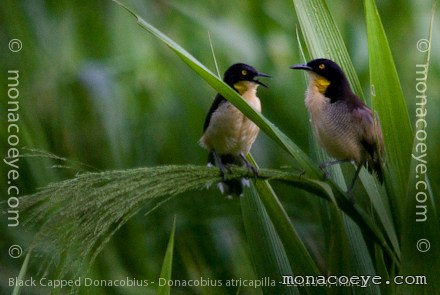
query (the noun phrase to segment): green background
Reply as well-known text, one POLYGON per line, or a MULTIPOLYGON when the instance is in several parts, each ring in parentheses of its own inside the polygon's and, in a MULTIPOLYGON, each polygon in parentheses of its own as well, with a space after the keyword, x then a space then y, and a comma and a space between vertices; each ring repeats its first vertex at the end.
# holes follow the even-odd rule
MULTIPOLYGON (((1 156, 7 152, 7 70, 20 70, 20 146, 46 151, 90 166, 85 166, 38 158, 20 159, 20 189, 22 195, 33 192, 51 182, 69 178, 82 171, 109 170, 170 164, 205 164, 207 153, 198 144, 205 116, 216 92, 185 65, 165 46, 137 26, 133 18, 120 7, 110 1, 6 1, 0 3, 0 44, 1 64, 0 95, 1 99, 0 118, 1 156), (8 43, 13 38, 21 39, 23 46, 21 52, 9 52, 8 43)), ((308 117, 303 101, 306 82, 287 68, 303 61, 299 52, 296 34, 299 27, 291 1, 123 1, 146 20, 175 40, 215 73, 215 66, 210 46, 209 32, 221 74, 234 62, 245 62, 272 76, 267 82, 269 89, 259 89, 264 115, 308 153, 308 117)), ((159 275, 174 216, 177 216, 173 273, 174 279, 207 278, 216 279, 253 278, 252 261, 248 258, 239 200, 226 201, 215 188, 204 191, 189 193, 176 197, 148 216, 139 213, 117 233, 100 255, 89 276, 97 279, 144 278, 155 280, 159 275)), ((394 58, 412 122, 415 122, 417 64, 423 63, 424 54, 417 50, 417 40, 427 38, 432 2, 415 1, 376 1, 394 58)), ((362 2, 329 1, 328 5, 342 34, 364 90, 364 95, 369 102, 368 54, 365 23, 362 2)), ((428 84, 428 168, 434 194, 440 191, 440 83, 440 61, 437 17, 435 24, 428 84)), ((322 231, 316 198, 306 198, 300 190, 289 190, 289 195, 281 194, 283 203, 308 248, 313 254, 319 266, 324 268, 327 261, 321 247, 322 231)), ((1 293, 8 292, 7 279, 18 275, 22 260, 8 257, 7 248, 14 243, 28 245, 36 228, 26 225, 14 228, 7 228, 6 217, 2 214, 0 249, 0 265, 1 293)), ((290 169, 296 166, 288 155, 261 133, 251 151, 261 167, 290 169)), ((145 288, 92 288, 90 294, 146 294, 145 288)), ((0 170, 2 200, 6 200, 8 166, 2 162, 0 170)), ((175 288, 176 294, 207 293, 205 289, 175 288)), ((237 288, 217 288, 209 290, 209 294, 234 294, 237 288)), ((27 288, 22 294, 47 294, 47 289, 27 288)), ((147 294, 155 294, 155 288, 147 288, 147 294)), ((32 266, 31 273, 37 274, 38 266, 32 266)), ((282 192, 285 188, 279 185, 274 188, 282 192)), ((243 289, 251 295, 254 289, 243 289)))

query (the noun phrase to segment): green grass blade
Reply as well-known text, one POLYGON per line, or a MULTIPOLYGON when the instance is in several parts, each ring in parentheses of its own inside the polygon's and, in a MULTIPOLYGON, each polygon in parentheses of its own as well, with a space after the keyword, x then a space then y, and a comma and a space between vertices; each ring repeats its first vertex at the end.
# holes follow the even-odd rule
POLYGON ((277 282, 276 286, 266 286, 262 287, 265 294, 300 294, 296 286, 288 286, 280 284, 283 275, 293 275, 291 267, 282 243, 260 199, 259 194, 252 184, 247 194, 241 200, 242 213, 248 244, 252 257, 252 259, 258 278, 269 277, 277 282))
POLYGON ((370 198, 370 200, 376 212, 377 217, 381 222, 393 248, 396 253, 397 257, 400 257, 400 246, 397 235, 396 228, 393 221, 391 212, 386 194, 381 194, 380 189, 377 185, 377 183, 366 170, 362 170, 359 175, 359 177, 364 184, 367 184, 367 192, 370 198))
MULTIPOLYGON (((357 275, 372 276, 376 275, 376 273, 372 259, 364 237, 358 225, 354 223, 351 219, 347 218, 347 216, 343 216, 343 224, 346 230, 347 235, 348 239, 347 239, 349 247, 349 252, 347 253, 350 257, 350 266, 349 271, 351 275, 357 275)), ((362 289, 355 288, 356 294, 379 294, 379 286, 371 284, 362 289)))
POLYGON ((440 258, 438 254, 440 251, 440 228, 438 223, 439 217, 434 204, 434 197, 430 189, 429 180, 426 175, 418 178, 416 174, 416 166, 421 164, 414 161, 411 166, 411 170, 408 193, 408 200, 405 205, 405 209, 402 222, 402 226, 403 230, 401 236, 402 251, 401 258, 402 262, 399 275, 408 276, 421 275, 426 276, 428 284, 416 285, 406 285, 396 286, 397 294, 413 295, 422 294, 436 294, 440 288, 440 282, 438 279, 440 275, 440 258))
MULTIPOLYGON (((275 252, 273 254, 278 253, 275 257, 283 258, 285 253, 290 263, 290 271, 297 275, 319 275, 320 272, 316 264, 297 233, 284 209, 268 181, 255 181, 255 188, 258 195, 254 195, 256 204, 257 205, 261 204, 265 206, 261 210, 266 213, 270 221, 266 226, 268 230, 272 227, 275 229, 278 237, 284 247, 284 253, 279 247, 276 237, 272 240, 275 252)), ((332 193, 328 186, 324 183, 314 182, 315 190, 321 190, 329 194, 324 194, 334 201, 332 193), (322 187, 317 187, 322 185, 322 187)), ((325 294, 324 290, 319 287, 313 287, 313 294, 325 294)), ((251 155, 248 155, 248 158, 253 165, 258 168, 258 166, 251 155)), ((296 291, 289 289, 289 292, 296 291)))
MULTIPOLYGON (((261 181, 257 181, 255 185, 266 211, 276 230, 280 239, 283 244, 293 272, 296 275, 311 275, 316 276, 321 274, 318 268, 300 238, 297 232, 293 226, 286 212, 270 186, 261 181)), ((325 289, 320 287, 313 287, 313 294, 325 294, 325 289)))
MULTIPOLYGON (((377 275, 379 275, 382 279, 383 280, 387 281, 388 279, 390 282, 390 273, 393 272, 388 270, 387 264, 384 258, 383 251, 376 245, 375 244, 374 248, 376 267, 377 275)), ((381 293, 379 293, 385 295, 388 294, 395 294, 395 286, 391 284, 381 284, 380 287, 381 293)))
MULTIPOLYGON (((328 263, 329 267, 329 273, 332 275, 345 276, 356 275, 376 275, 375 270, 367 247, 358 226, 350 219, 339 211, 336 207, 331 205, 329 208, 331 220, 329 238, 329 259, 328 263)), ((374 285, 369 285, 364 288, 341 286, 336 286, 330 290, 330 294, 378 294, 379 288, 374 285)))
MULTIPOLYGON (((396 286, 397 294, 435 294, 440 288, 440 283, 438 279, 440 275, 440 260, 438 256, 440 252, 440 229, 438 225, 438 213, 436 210, 434 196, 430 187, 430 183, 427 173, 427 164, 413 158, 411 162, 406 206, 403 218, 402 225, 405 230, 402 233, 402 263, 399 275, 408 276, 415 274, 422 274, 426 276, 428 284, 424 285, 396 286)), ((415 136, 412 154, 418 157, 424 155, 421 151, 427 149, 425 140, 420 140, 415 136)), ((430 56, 431 52, 428 48, 423 64, 426 71, 422 76, 422 83, 427 83, 428 79, 428 69, 430 65, 430 56)), ((435 9, 436 7, 434 2, 431 19, 429 34, 428 38, 430 43, 432 39, 432 29, 434 21, 435 9)), ((426 132, 424 124, 416 124, 416 134, 426 132)), ((422 104, 418 106, 418 111, 423 114, 426 109, 426 105, 422 104)), ((419 93, 421 97, 426 96, 426 93, 419 93)))
POLYGON ((405 189, 408 183, 408 174, 410 166, 410 159, 412 144, 412 131, 407 108, 391 52, 380 17, 376 8, 374 0, 365 0, 365 12, 367 28, 369 55, 369 64, 373 106, 380 118, 386 154, 387 167, 386 180, 387 189, 391 184, 391 190, 389 194, 391 205, 395 209, 394 219, 399 230, 400 227, 400 218, 403 212, 403 207, 402 196, 406 195, 405 189))
MULTIPOLYGON (((176 218, 174 218, 173 224, 166 252, 162 266, 160 277, 161 279, 170 280, 171 280, 172 272, 172 264, 173 260, 174 244, 175 231, 176 223, 176 218)), ((157 294, 162 295, 169 295, 170 293, 170 285, 168 284, 159 285, 159 286, 157 290, 157 294)))
MULTIPOLYGON (((30 251, 29 251, 26 256, 21 268, 19 274, 17 278, 20 281, 24 281, 25 279, 25 278, 29 264, 31 253, 30 251)), ((21 286, 18 284, 16 284, 13 290, 12 295, 20 295, 21 293, 21 286)))
MULTIPOLYGON (((350 255, 347 255, 350 251, 348 239, 345 227, 343 221, 343 217, 339 210, 334 206, 328 204, 325 209, 329 216, 329 222, 325 226, 328 243, 328 271, 329 275, 348 275, 348 269, 350 269, 350 255)), ((329 294, 351 294, 352 291, 348 288, 335 286, 335 288, 331 288, 329 294)))

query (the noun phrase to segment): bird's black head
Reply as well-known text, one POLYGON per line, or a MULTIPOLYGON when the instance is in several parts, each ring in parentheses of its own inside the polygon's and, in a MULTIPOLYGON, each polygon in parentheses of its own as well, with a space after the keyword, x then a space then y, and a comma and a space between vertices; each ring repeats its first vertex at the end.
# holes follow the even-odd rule
POLYGON ((320 58, 312 60, 305 64, 295 65, 289 68, 294 69, 300 69, 310 71, 326 79, 331 83, 338 82, 342 80, 346 80, 345 75, 339 65, 328 59, 320 58))
POLYGON ((232 87, 237 83, 243 81, 250 81, 256 83, 265 87, 269 87, 255 78, 260 77, 270 77, 269 75, 259 72, 253 67, 243 63, 236 63, 228 68, 225 73, 224 78, 225 83, 232 87))
POLYGON ((312 60, 305 64, 294 65, 289 68, 294 69, 306 70, 311 77, 311 86, 316 86, 321 93, 330 98, 332 102, 342 99, 347 99, 353 97, 354 95, 349 85, 349 83, 345 75, 339 65, 328 59, 320 58, 312 60))

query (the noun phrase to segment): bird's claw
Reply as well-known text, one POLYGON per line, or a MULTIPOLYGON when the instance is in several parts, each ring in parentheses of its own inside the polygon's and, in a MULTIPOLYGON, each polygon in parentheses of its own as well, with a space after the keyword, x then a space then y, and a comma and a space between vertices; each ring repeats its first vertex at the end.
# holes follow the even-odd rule
POLYGON ((240 155, 242 159, 246 166, 247 170, 247 176, 248 178, 251 176, 251 172, 252 170, 252 175, 256 181, 258 177, 258 169, 249 162, 243 154, 240 155))
POLYGON ((326 170, 327 165, 322 164, 320 165, 319 166, 319 167, 323 173, 323 177, 325 181, 326 180, 330 179, 330 174, 327 170, 327 168, 326 170))
MULTIPOLYGON (((257 168, 252 165, 250 167, 253 173, 253 176, 255 180, 257 180, 259 175, 258 170, 257 168)), ((249 170, 247 171, 249 172, 249 170)), ((249 177, 249 173, 248 174, 249 177)))

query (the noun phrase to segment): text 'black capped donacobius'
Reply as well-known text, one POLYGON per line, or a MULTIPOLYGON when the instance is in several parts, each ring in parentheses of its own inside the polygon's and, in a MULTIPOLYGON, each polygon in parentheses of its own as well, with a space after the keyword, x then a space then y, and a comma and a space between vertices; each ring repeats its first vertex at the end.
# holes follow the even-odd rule
MULTIPOLYGON (((251 148, 259 132, 259 128, 240 111, 230 103, 221 95, 218 93, 206 117, 204 125, 204 133, 200 140, 200 144, 209 151, 208 165, 214 165, 220 168, 222 175, 224 176, 228 165, 234 165, 245 166, 255 174, 257 173, 257 169, 247 161, 246 156, 251 148)), ((256 111, 261 112, 261 104, 257 94, 257 87, 260 85, 268 87, 256 78, 261 77, 270 77, 269 75, 259 72, 254 68, 248 65, 241 63, 237 63, 228 68, 224 76, 224 82, 240 94, 256 111)), ((219 184, 219 188, 224 195, 229 196, 235 195, 240 196, 243 192, 243 185, 248 183, 247 179, 233 180, 225 180, 219 184)))
POLYGON ((383 182, 382 160, 384 153, 382 134, 379 123, 373 116, 370 108, 361 101, 353 92, 345 75, 340 67, 334 62, 327 59, 315 59, 305 64, 295 65, 290 68, 308 71, 309 83, 305 99, 305 104, 309 112, 313 129, 318 141, 332 157, 336 158, 338 161, 324 163, 319 167, 323 169, 331 165, 343 162, 354 161, 358 167, 348 189, 349 195, 362 166, 366 167, 370 173, 375 172, 380 182, 383 182))

